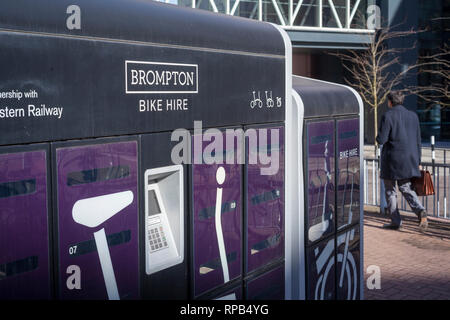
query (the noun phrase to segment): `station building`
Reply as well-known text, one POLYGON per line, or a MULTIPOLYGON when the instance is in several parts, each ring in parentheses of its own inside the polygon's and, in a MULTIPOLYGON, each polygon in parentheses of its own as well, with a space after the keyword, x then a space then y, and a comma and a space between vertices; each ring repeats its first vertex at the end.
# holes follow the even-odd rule
MULTIPOLYGON (((340 60, 329 54, 341 50, 363 50, 372 40, 377 26, 396 26, 403 30, 428 28, 429 31, 404 39, 397 39, 389 43, 389 47, 412 48, 402 53, 400 60, 404 67, 416 61, 418 57, 431 54, 449 42, 449 26, 450 0, 433 0, 427 1, 407 0, 164 0, 168 3, 269 22, 279 25, 286 30, 292 42, 293 52, 293 74, 345 84, 346 73, 340 60)), ((410 95, 405 102, 406 107, 417 112, 420 118, 423 142, 427 143, 433 134, 439 142, 450 141, 450 112, 435 104, 430 104, 410 95)), ((365 143, 374 143, 373 130, 373 116, 371 110, 366 106, 365 143)), ((419 74, 405 79, 405 85, 429 85, 433 79, 426 75, 419 74)), ((378 114, 385 112, 387 106, 381 106, 378 114)))

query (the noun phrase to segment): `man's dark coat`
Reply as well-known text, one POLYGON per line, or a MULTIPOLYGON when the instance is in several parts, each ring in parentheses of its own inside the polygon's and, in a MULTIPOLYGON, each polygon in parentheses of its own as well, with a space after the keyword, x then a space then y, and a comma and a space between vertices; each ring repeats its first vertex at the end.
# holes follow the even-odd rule
POLYGON ((399 180, 408 179, 421 176, 419 169, 419 165, 421 161, 421 138, 419 120, 417 114, 408 110, 403 105, 397 105, 386 112, 382 117, 378 135, 376 139, 379 144, 383 145, 381 157, 381 178, 389 180, 399 180))

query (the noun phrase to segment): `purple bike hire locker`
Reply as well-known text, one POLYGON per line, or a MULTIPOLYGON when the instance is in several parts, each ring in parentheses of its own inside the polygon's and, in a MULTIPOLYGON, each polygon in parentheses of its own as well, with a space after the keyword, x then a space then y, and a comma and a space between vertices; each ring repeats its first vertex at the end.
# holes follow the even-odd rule
POLYGON ((45 150, 0 154, 0 287, 0 299, 51 299, 49 268, 48 210, 47 205, 47 162, 45 150))
POLYGON ((359 123, 359 119, 337 120, 337 170, 338 175, 337 196, 337 206, 336 211, 337 225, 338 231, 347 225, 358 223, 360 218, 360 158, 359 123))
POLYGON ((337 300, 360 300, 360 225, 356 224, 350 228, 338 233, 337 238, 337 268, 336 278, 337 300))
POLYGON ((306 248, 307 259, 306 274, 307 283, 306 292, 306 296, 308 300, 335 300, 335 237, 333 236, 321 241, 313 246, 306 248))
POLYGON ((137 154, 137 141, 111 142, 106 139, 104 144, 56 147, 57 184, 58 198, 59 282, 60 298, 65 299, 139 299, 138 237, 137 154))
POLYGON ((285 290, 284 283, 285 279, 284 274, 284 265, 282 265, 252 280, 248 281, 247 286, 247 300, 285 300, 285 290))
POLYGON ((335 228, 334 224, 335 218, 334 205, 335 189, 334 176, 335 172, 334 139, 334 119, 329 121, 313 122, 307 124, 307 166, 308 170, 307 175, 307 184, 308 194, 305 230, 309 244, 313 243, 333 233, 335 228))
POLYGON ((284 149, 284 127, 278 127, 255 128, 258 143, 250 142, 257 145, 250 148, 249 143, 250 136, 246 138, 247 166, 247 232, 246 236, 247 244, 247 273, 259 268, 276 259, 284 257, 284 149), (261 169, 270 165, 260 163, 264 156, 270 156, 273 161, 278 161, 278 171, 265 176, 261 169), (278 132, 278 141, 271 141, 271 135, 272 131, 278 132), (265 130, 266 134, 262 134, 265 130))
MULTIPOLYGON (((201 141, 196 149, 195 138, 201 140, 200 136, 194 135, 192 138, 193 142, 192 187, 193 204, 192 216, 193 260, 194 296, 196 297, 208 291, 219 287, 241 276, 242 228, 242 165, 236 163, 232 164, 206 164, 204 160, 209 161, 208 157, 216 155, 214 151, 207 149, 211 141, 201 141), (216 199, 221 192, 221 218, 216 217, 216 199), (222 181, 218 181, 218 171, 222 171, 222 181), (208 150, 212 152, 204 152, 208 150), (199 159, 204 161, 194 160, 199 159)), ((223 152, 224 161, 227 152, 234 151, 235 156, 238 150, 236 138, 233 149, 223 152)), ((223 141, 225 146, 226 133, 222 132, 223 141)))

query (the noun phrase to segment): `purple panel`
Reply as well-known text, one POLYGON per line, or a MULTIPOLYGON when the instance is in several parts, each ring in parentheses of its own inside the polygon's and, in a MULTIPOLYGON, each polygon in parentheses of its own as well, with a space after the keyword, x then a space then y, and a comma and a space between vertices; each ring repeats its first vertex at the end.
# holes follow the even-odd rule
MULTIPOLYGON (((197 296, 209 290, 224 284, 224 272, 220 258, 219 245, 215 220, 215 211, 217 191, 219 187, 215 174, 220 166, 225 169, 226 177, 224 183, 220 186, 223 190, 222 199, 221 221, 224 245, 227 257, 229 277, 231 281, 241 275, 241 254, 242 206, 241 201, 242 165, 236 164, 226 164, 220 165, 192 164, 193 188, 193 217, 194 287, 194 295, 197 296)), ((204 141, 201 148, 202 152, 211 142, 204 141)), ((225 132, 222 136, 225 144, 225 132)), ((236 143, 233 151, 237 152, 236 143)))
POLYGON ((349 120, 342 120, 337 122, 338 138, 337 146, 338 150, 338 167, 337 216, 338 229, 354 223, 358 222, 360 218, 360 172, 359 119, 353 119, 349 120))
POLYGON ((247 201, 247 251, 248 265, 247 270, 249 272, 270 262, 270 261, 284 256, 284 163, 284 127, 272 127, 267 129, 267 138, 260 139, 260 133, 261 129, 257 129, 258 135, 258 156, 261 152, 264 157, 272 148, 274 152, 270 155, 273 161, 278 158, 278 171, 272 175, 262 175, 261 168, 269 166, 261 164, 259 156, 252 157, 250 148, 247 148, 247 186, 248 190, 247 201), (271 130, 278 130, 279 134, 279 141, 271 141, 271 130), (257 163, 250 163, 248 159, 257 158, 257 163))
POLYGON ((251 281, 247 285, 247 300, 285 300, 284 273, 284 266, 281 266, 251 281))
POLYGON ((109 285, 117 288, 120 299, 135 299, 139 297, 138 278, 139 273, 138 264, 138 210, 137 177, 137 142, 131 141, 98 145, 58 148, 56 152, 58 173, 58 219, 60 282, 60 294, 62 299, 108 299, 107 291, 94 234, 104 229, 107 240, 106 253, 109 250, 115 281, 108 280, 109 285), (107 220, 103 219, 96 224, 88 226, 81 224, 81 218, 74 219, 80 207, 74 205, 80 200, 110 195, 115 198, 108 198, 98 206, 106 211, 88 212, 92 207, 91 203, 85 207, 83 219, 93 218, 112 211, 106 210, 109 203, 113 204, 110 209, 120 210, 107 220), (76 272, 69 266, 78 266, 81 271, 81 281, 80 288, 74 288, 76 272), (128 195, 129 202, 118 201, 115 195, 120 194, 128 195))
POLYGON ((316 245, 307 249, 307 270, 306 276, 307 286, 306 291, 308 300, 335 300, 335 239, 333 237, 327 240, 324 240, 316 245))
POLYGON ((337 241, 338 245, 337 264, 337 277, 336 281, 337 295, 338 300, 360 300, 360 225, 357 225, 343 232, 338 234, 337 241))
POLYGON ((48 231, 47 208, 46 152, 42 151, 26 152, 0 155, 0 299, 50 299, 50 294, 48 231))
POLYGON ((308 156, 308 180, 307 184, 308 190, 308 207, 306 227, 309 243, 317 241, 334 232, 334 176, 335 172, 334 139, 334 121, 309 123, 307 126, 308 146, 307 144, 308 156))

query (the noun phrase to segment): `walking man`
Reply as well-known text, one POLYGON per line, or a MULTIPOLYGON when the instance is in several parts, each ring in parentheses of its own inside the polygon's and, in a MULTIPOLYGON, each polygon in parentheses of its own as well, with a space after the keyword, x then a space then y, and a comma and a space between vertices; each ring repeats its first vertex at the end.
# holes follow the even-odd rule
POLYGON ((403 106, 404 96, 399 92, 392 91, 388 96, 388 104, 389 110, 383 115, 377 138, 376 139, 379 144, 383 145, 381 157, 381 177, 384 181, 387 206, 387 210, 391 215, 391 223, 383 226, 384 228, 398 230, 402 224, 402 219, 399 212, 397 204, 397 199, 396 184, 413 211, 418 216, 420 231, 425 231, 428 226, 427 218, 427 214, 416 193, 412 188, 411 178, 420 177, 421 147, 421 138, 419 121, 417 115, 413 112, 408 110, 403 106))

